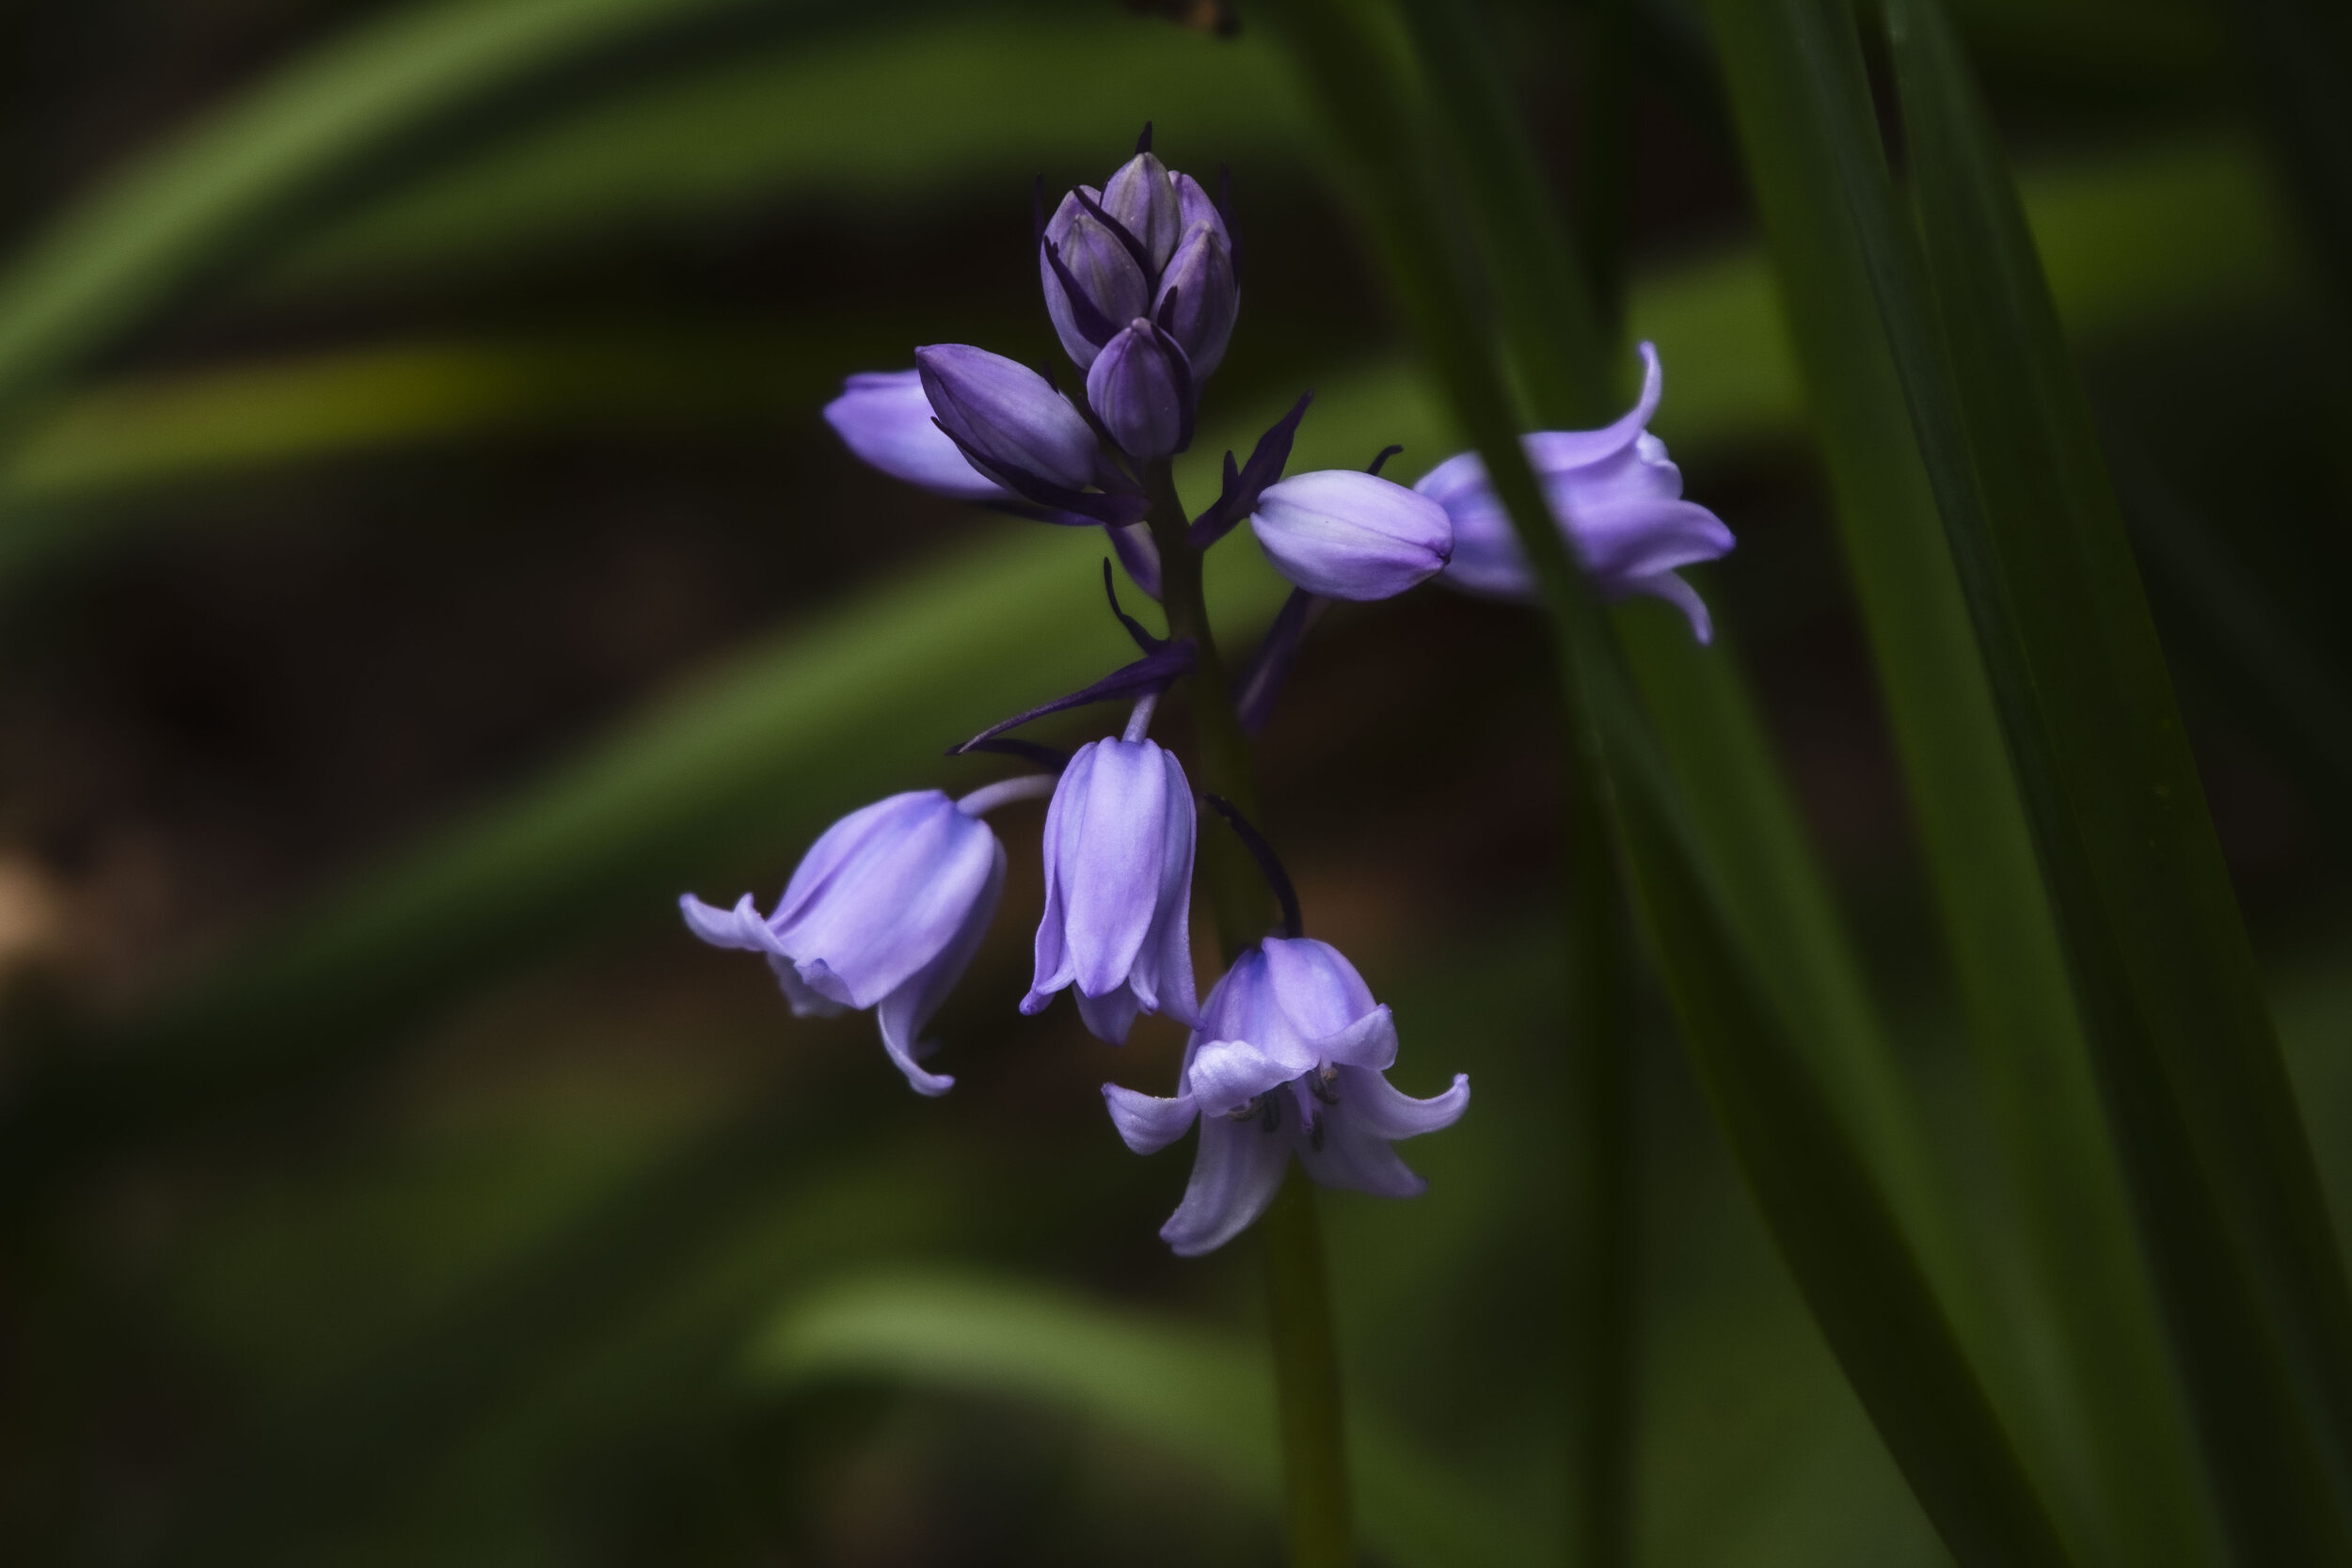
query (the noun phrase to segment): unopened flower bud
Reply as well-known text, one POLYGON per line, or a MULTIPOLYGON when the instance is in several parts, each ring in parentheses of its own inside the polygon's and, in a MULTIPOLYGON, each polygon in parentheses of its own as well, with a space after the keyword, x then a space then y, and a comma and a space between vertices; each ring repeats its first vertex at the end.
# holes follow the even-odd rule
POLYGON ((1177 196, 1180 217, 1179 240, 1197 225, 1205 223, 1231 248, 1233 240, 1227 228, 1223 214, 1204 187, 1189 174, 1170 172, 1170 182, 1177 196))
POLYGON ((1041 375, 1011 359, 966 345, 932 345, 916 350, 921 385, 941 425, 978 463, 1019 491, 1024 476, 1032 476, 1073 491, 1095 482, 1102 463, 1097 438, 1079 411, 1041 375))
POLYGON ((1138 262, 1120 240, 1086 210, 1075 194, 1066 195, 1045 231, 1040 248, 1040 269, 1047 310, 1062 344, 1078 367, 1090 367, 1103 343, 1127 322, 1145 312, 1150 300, 1150 285, 1138 262))
POLYGON ((1152 312, 1186 355, 1195 380, 1204 380, 1220 363, 1231 337, 1238 307, 1238 294, 1230 251, 1220 226, 1196 222, 1185 234, 1166 269, 1152 312))
POLYGON ((856 373, 848 378, 841 395, 826 405, 823 416, 854 454, 882 471, 944 497, 977 501, 1012 500, 1012 493, 975 467, 934 421, 934 412, 915 370, 898 372, 856 373))
POLYGON ((1177 189, 1166 166, 1152 152, 1139 152, 1114 173, 1103 189, 1102 205, 1107 214, 1124 227, 1144 249, 1154 271, 1165 268, 1183 233, 1184 218, 1177 189))
POLYGON ((1453 551, 1453 530, 1443 505, 1372 474, 1352 470, 1321 470, 1295 476, 1268 487, 1260 498, 1249 520, 1262 546, 1281 575, 1299 587, 1331 599, 1375 600, 1399 594, 1444 568, 1453 551))
POLYGON ((1154 462, 1168 457, 1186 447, 1191 434, 1192 375, 1181 347, 1146 319, 1137 318, 1104 347, 1089 372, 1086 391, 1090 404, 1118 446, 1136 461, 1154 462))

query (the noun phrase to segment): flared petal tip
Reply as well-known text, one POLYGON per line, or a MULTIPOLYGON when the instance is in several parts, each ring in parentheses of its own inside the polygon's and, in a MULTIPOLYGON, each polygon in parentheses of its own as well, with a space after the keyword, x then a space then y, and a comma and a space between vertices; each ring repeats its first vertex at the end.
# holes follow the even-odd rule
POLYGON ((1121 1138, 1134 1153, 1150 1155, 1166 1148, 1185 1134, 1198 1116, 1197 1105, 1189 1095, 1166 1100, 1106 1083, 1102 1087, 1111 1120, 1121 1138))

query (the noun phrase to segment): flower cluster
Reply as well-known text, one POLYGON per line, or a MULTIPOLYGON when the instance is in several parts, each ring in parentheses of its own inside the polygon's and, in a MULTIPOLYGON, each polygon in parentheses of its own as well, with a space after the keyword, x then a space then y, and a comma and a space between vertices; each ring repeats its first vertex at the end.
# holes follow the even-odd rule
MULTIPOLYGON (((1012 800, 1050 796, 1041 842, 1045 894, 1025 1014, 1040 1012, 1066 989, 1089 1032, 1119 1045, 1141 1014, 1162 1014, 1191 1028, 1173 1098, 1104 1086, 1113 1124, 1133 1149, 1153 1153, 1199 1126, 1195 1171, 1162 1237, 1186 1256, 1219 1247, 1264 1212, 1295 1156, 1314 1180, 1395 1197, 1422 1190, 1391 1144, 1453 1124, 1468 1107, 1467 1079, 1428 1101, 1407 1098, 1386 1081, 1398 1051, 1394 1021, 1339 951, 1304 935, 1287 876, 1265 840, 1222 798, 1196 793, 1179 758, 1148 735, 1160 697, 1200 667, 1194 639, 1154 636, 1120 608, 1107 562, 1104 584, 1140 657, 1081 690, 1017 715, 954 749, 1019 755, 1044 767, 955 798, 934 789, 896 795, 843 817, 810 847, 771 914, 746 896, 725 911, 684 896, 685 921, 704 942, 764 954, 796 1014, 874 1008, 886 1053, 918 1093, 944 1094, 954 1080, 923 1066, 936 1047, 923 1030, 975 954, 1001 898, 1008 854, 984 816, 1012 800), (1285 913, 1280 928, 1245 945, 1202 1004, 1197 996, 1188 924, 1201 803, 1213 805, 1258 859, 1285 913), (1113 700, 1133 704, 1125 727, 1065 755, 1006 733, 1044 714, 1113 700)), ((1234 728, 1260 729, 1322 601, 1387 599, 1433 578, 1478 594, 1527 597, 1531 577, 1475 453, 1449 459, 1408 488, 1368 469, 1283 474, 1307 398, 1261 436, 1246 464, 1227 452, 1219 497, 1197 517, 1179 514, 1168 461, 1192 444, 1201 386, 1224 358, 1239 309, 1239 275, 1228 205, 1153 155, 1148 126, 1135 154, 1101 186, 1073 189, 1036 227, 1046 315, 1083 384, 1077 400, 1023 363, 965 344, 918 348, 913 370, 852 375, 825 416, 851 451, 875 467, 937 494, 1064 526, 1102 526, 1133 581, 1156 599, 1170 553, 1204 551, 1244 521, 1295 591, 1234 686, 1234 728)), ((1656 354, 1644 344, 1646 382, 1637 406, 1605 431, 1540 433, 1525 438, 1565 538, 1603 594, 1661 595, 1684 610, 1702 641, 1711 634, 1705 608, 1675 569, 1724 554, 1732 539, 1711 513, 1681 499, 1681 477, 1646 428, 1661 388, 1656 354)))

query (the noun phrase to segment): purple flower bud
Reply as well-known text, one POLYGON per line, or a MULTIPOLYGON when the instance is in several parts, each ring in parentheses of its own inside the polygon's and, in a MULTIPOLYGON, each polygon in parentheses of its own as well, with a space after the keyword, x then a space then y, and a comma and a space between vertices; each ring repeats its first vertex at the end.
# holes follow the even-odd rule
POLYGON ((1375 600, 1399 594, 1443 569, 1454 548, 1454 532, 1444 507, 1398 484, 1359 470, 1322 470, 1293 476, 1268 487, 1259 498, 1249 521, 1263 547, 1285 578, 1313 594, 1339 599, 1375 600))
MULTIPOLYGON (((1666 599, 1685 613, 1699 642, 1711 641, 1711 619, 1703 601, 1674 569, 1725 555, 1736 543, 1726 526, 1711 511, 1682 499, 1682 479, 1662 443, 1645 429, 1661 399, 1663 376, 1652 344, 1638 347, 1645 366, 1645 388, 1633 408, 1609 427, 1590 432, 1541 432, 1523 436, 1523 446, 1544 489, 1553 516, 1599 594, 1613 600, 1642 594, 1666 599)), ((1441 504, 1453 521, 1456 548, 1441 580, 1463 591, 1498 597, 1532 599, 1536 589, 1518 539, 1475 451, 1450 458, 1422 477, 1413 488, 1441 504)))
POLYGON ((1184 215, 1176 186, 1165 166, 1151 152, 1139 152, 1114 173, 1104 188, 1100 205, 1141 245, 1154 272, 1166 267, 1183 232, 1184 215))
POLYGON ((1238 293, 1229 248, 1221 229, 1201 222, 1188 230, 1167 268, 1152 312, 1186 355, 1196 382, 1205 379, 1222 361, 1237 314, 1238 293))
POLYGON ((1147 320, 1137 318, 1104 346, 1088 373, 1087 399, 1114 441, 1132 457, 1144 463, 1165 459, 1190 444, 1193 392, 1190 368, 1176 342, 1147 320))
POLYGON ((679 907, 691 930, 707 943, 765 954, 797 1016, 875 1007, 885 1050, 912 1085, 926 1096, 945 1093, 954 1080, 917 1066, 936 1044, 918 1037, 977 950, 1002 893, 1007 855, 991 829, 938 790, 901 793, 854 812, 828 829, 803 857, 771 916, 761 917, 748 894, 727 911, 682 895, 679 907))
MULTIPOLYGON (((1057 336, 1073 361, 1082 369, 1091 365, 1104 341, 1125 323, 1147 312, 1152 292, 1142 269, 1124 245, 1083 207, 1076 195, 1066 195, 1045 230, 1040 249, 1040 267, 1046 306, 1057 336), (1062 279, 1065 273, 1080 294, 1075 303, 1062 279)), ((1097 194, 1089 187, 1085 195, 1095 200, 1097 194)))
POLYGON ((1470 1102, 1467 1077, 1457 1074, 1448 1091, 1424 1101, 1399 1093, 1384 1078, 1397 1053, 1391 1010, 1375 1004, 1358 972, 1333 947, 1311 939, 1271 938, 1242 955, 1211 993, 1187 1046, 1176 1098, 1161 1099, 1106 1084, 1104 1090, 1114 1124, 1132 1149, 1148 1154, 1169 1146, 1198 1120, 1201 1135, 1190 1183, 1178 1209, 1159 1233, 1180 1256, 1196 1256, 1217 1248, 1254 1222, 1273 1198, 1294 1152, 1318 1183, 1399 1197, 1418 1195, 1426 1185, 1394 1154, 1391 1142, 1451 1126, 1470 1102))
POLYGON ((1015 490, 1024 489, 1023 476, 1033 476, 1073 492, 1096 482, 1102 465, 1097 438, 1081 413, 1040 374, 1011 359, 966 345, 932 345, 915 351, 922 387, 943 429, 964 446, 968 455, 1015 490))
POLYGON ((1180 218, 1179 236, 1187 235, 1196 225, 1207 224, 1219 240, 1231 250, 1232 238, 1227 228, 1223 214, 1215 201, 1198 181, 1188 174, 1172 171, 1170 181, 1177 194, 1180 218))
POLYGON ((1036 938, 1034 984, 1020 1007, 1034 1015, 1065 987, 1075 986, 1077 1006, 1090 1032, 1109 1043, 1123 1043, 1138 1011, 1166 1014, 1190 1024, 1198 1015, 1189 948, 1189 895, 1195 846, 1195 810, 1187 781, 1176 757, 1151 741, 1107 738, 1082 747, 1064 769, 1054 793, 1042 833, 1046 907, 1036 938))
POLYGON ((852 452, 875 468, 939 495, 974 501, 1009 501, 1015 499, 1011 492, 974 467, 953 441, 938 428, 917 370, 856 373, 848 378, 842 394, 825 406, 824 417, 852 452))

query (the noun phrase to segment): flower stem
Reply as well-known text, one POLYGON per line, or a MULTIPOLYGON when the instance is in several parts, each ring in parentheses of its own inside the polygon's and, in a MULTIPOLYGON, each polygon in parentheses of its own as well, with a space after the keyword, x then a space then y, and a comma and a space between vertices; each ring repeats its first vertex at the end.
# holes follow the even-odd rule
MULTIPOLYGON (((1295 1165, 1260 1225, 1266 1256, 1267 1300, 1284 1470, 1288 1537, 1293 1568, 1355 1568, 1337 1356, 1323 1247, 1312 1185, 1295 1165)), ((1199 653, 1192 682, 1200 784, 1256 822, 1260 818, 1248 737, 1241 731, 1206 610, 1200 555, 1186 538, 1187 520, 1166 463, 1144 475, 1152 504, 1149 521, 1161 557, 1162 600, 1170 637, 1192 638, 1199 653)), ((1220 831, 1200 834, 1199 862, 1223 955, 1227 962, 1275 927, 1279 915, 1276 900, 1238 836, 1220 831)))
POLYGON ((1632 1449, 1635 1402, 1637 1291, 1638 1131, 1625 911, 1614 850, 1587 765, 1569 783, 1567 854, 1571 888, 1568 1148, 1570 1160, 1569 1319, 1571 1562, 1578 1568, 1626 1568, 1632 1559, 1632 1449))

